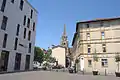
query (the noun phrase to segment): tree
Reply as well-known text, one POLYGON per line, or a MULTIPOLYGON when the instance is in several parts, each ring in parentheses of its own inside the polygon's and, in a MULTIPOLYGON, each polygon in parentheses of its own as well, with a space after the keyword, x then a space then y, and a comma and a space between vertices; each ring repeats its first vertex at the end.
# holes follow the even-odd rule
POLYGON ((53 63, 57 62, 56 61, 56 58, 54 57, 49 57, 49 58, 48 62, 53 63))
POLYGON ((44 59, 44 53, 39 47, 35 47, 34 52, 34 60, 39 62, 42 63, 44 59))
POLYGON ((44 61, 48 61, 51 56, 52 52, 52 50, 50 49, 48 49, 44 56, 44 61))
POLYGON ((118 64, 117 67, 119 68, 117 69, 119 73, 120 71, 119 66, 120 58, 120 54, 118 53, 116 53, 115 60, 118 64))

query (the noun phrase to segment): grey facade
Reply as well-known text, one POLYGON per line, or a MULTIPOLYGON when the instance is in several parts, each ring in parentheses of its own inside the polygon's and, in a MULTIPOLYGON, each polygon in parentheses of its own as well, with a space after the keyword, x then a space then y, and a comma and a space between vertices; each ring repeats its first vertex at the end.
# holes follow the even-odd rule
POLYGON ((37 11, 31 6, 27 0, 0 0, 0 56, 1 54, 0 59, 1 62, 0 67, 0 71, 6 71, 11 72, 9 71, 24 70, 29 70, 33 68, 32 66, 33 62, 34 54, 34 49, 35 41, 36 29, 37 15, 37 11))

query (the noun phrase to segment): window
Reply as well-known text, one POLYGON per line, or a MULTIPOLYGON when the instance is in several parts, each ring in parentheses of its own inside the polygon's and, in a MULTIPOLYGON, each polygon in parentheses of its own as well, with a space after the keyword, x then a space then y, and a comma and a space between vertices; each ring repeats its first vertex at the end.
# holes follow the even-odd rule
POLYGON ((17 50, 18 38, 15 38, 14 50, 17 50))
POLYGON ((3 15, 2 25, 1 23, 1 28, 2 30, 6 30, 7 23, 8 17, 4 16, 3 15))
POLYGON ((101 63, 102 67, 107 67, 108 65, 108 60, 106 59, 101 59, 101 63))
POLYGON ((105 33, 103 32, 101 32, 101 36, 102 40, 105 39, 105 33))
POLYGON ((14 3, 14 0, 11 0, 12 3, 14 3))
POLYGON ((31 19, 33 15, 33 10, 31 8, 31 19))
POLYGON ((87 40, 90 40, 90 33, 87 33, 87 40))
POLYGON ((33 31, 35 31, 35 21, 33 24, 33 31))
POLYGON ((90 54, 91 50, 91 48, 88 48, 88 54, 90 54))
POLYGON ((20 6, 19 7, 21 11, 23 10, 23 6, 24 2, 23 0, 20 1, 20 6))
POLYGON ((92 66, 92 60, 88 60, 88 66, 92 66))
POLYGON ((24 28, 24 40, 26 37, 26 28, 24 28))
POLYGON ((31 31, 29 31, 28 34, 28 39, 30 42, 31 36, 31 31))
POLYGON ((100 26, 103 27, 103 22, 100 22, 100 26))
POLYGON ((8 35, 6 34, 4 34, 3 46, 3 48, 6 48, 7 40, 8 35))
POLYGON ((17 28, 16 36, 17 35, 18 37, 19 33, 20 25, 18 23, 17 28))
POLYGON ((89 24, 86 24, 86 27, 89 28, 90 27, 89 24))
POLYGON ((102 44, 103 52, 106 52, 106 44, 102 44))
POLYGON ((26 23, 26 15, 24 15, 24 18, 23 25, 27 24, 26 23))
POLYGON ((1 11, 4 12, 6 3, 6 0, 3 0, 1 8, 1 11))
POLYGON ((30 19, 28 18, 27 25, 28 29, 30 26, 30 19))
POLYGON ((28 53, 31 53, 31 43, 29 43, 29 46, 28 53))
POLYGON ((88 54, 92 53, 91 52, 91 47, 92 46, 88 45, 88 54))

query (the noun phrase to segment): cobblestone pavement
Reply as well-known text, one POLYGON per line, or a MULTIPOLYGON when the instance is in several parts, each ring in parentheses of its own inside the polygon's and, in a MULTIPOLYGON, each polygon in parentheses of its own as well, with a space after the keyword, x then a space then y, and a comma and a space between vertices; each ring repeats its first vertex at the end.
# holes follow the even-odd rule
POLYGON ((115 76, 98 76, 86 75, 74 74, 70 74, 66 72, 57 72, 51 71, 53 72, 47 71, 32 71, 30 72, 25 72, 17 73, 3 74, 0 75, 0 80, 120 80, 120 78, 116 78, 115 76))

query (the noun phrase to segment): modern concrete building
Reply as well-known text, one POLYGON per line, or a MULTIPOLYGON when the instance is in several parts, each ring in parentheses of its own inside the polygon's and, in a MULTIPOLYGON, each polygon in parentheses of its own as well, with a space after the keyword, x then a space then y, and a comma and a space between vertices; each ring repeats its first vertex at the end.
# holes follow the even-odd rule
POLYGON ((92 72, 93 69, 97 68, 97 69, 100 73, 104 73, 106 68, 107 72, 108 73, 112 73, 114 74, 117 68, 117 65, 115 61, 115 57, 116 53, 120 53, 120 18, 108 18, 106 19, 99 19, 87 21, 82 21, 77 23, 76 28, 76 32, 74 36, 72 44, 73 48, 73 52, 72 55, 74 59, 74 63, 76 59, 79 59, 78 68, 78 69, 82 71, 83 69, 86 72, 92 72), (98 63, 97 61, 95 66, 94 64, 94 53, 96 53, 98 58, 98 63))
POLYGON ((10 72, 11 71, 28 70, 34 68, 32 67, 33 65, 34 51, 35 39, 36 31, 35 27, 37 20, 37 13, 36 9, 33 8, 27 0, 0 0, 0 71, 6 71, 10 72))

